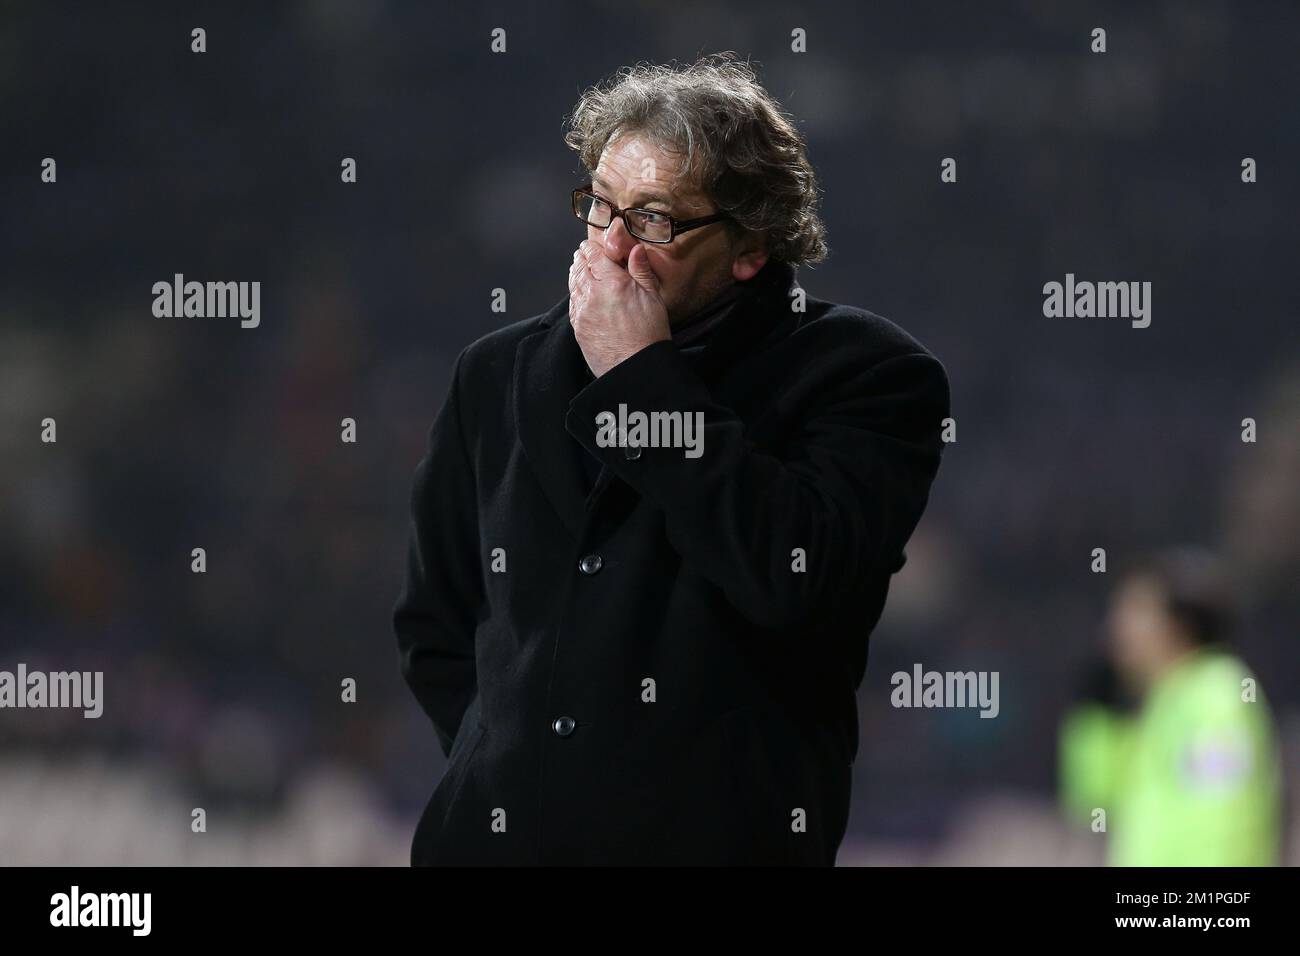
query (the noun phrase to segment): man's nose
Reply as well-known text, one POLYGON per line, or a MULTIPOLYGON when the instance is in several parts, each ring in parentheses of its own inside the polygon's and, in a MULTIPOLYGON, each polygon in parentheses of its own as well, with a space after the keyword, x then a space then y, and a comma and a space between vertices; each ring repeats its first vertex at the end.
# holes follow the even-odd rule
POLYGON ((603 242, 605 253, 609 258, 621 265, 625 265, 629 255, 637 240, 628 232, 622 218, 615 218, 604 232, 603 242))

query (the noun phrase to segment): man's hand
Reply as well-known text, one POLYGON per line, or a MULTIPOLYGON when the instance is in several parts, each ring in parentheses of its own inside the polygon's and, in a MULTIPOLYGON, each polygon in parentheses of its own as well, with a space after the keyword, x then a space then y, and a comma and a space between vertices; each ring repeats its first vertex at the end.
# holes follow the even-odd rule
POLYGON ((598 377, 650 344, 671 338, 669 318, 659 291, 659 280, 650 268, 647 253, 639 243, 629 253, 627 270, 613 261, 591 240, 583 240, 576 253, 569 274, 570 305, 569 315, 576 339, 593 374, 598 377))

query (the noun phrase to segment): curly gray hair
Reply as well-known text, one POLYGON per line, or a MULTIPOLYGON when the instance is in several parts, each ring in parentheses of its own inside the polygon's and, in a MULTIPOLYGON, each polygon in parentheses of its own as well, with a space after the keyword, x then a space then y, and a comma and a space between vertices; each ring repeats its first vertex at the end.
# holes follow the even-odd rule
POLYGON ((684 66, 640 64, 622 69, 607 82, 585 90, 567 121, 566 144, 576 151, 587 172, 594 172, 607 145, 626 133, 641 133, 653 139, 664 149, 685 157, 675 182, 690 177, 740 226, 764 235, 769 257, 796 265, 820 261, 828 255, 825 230, 817 211, 819 197, 814 171, 806 155, 806 148, 794 122, 758 82, 752 69, 729 53, 718 53, 684 66))

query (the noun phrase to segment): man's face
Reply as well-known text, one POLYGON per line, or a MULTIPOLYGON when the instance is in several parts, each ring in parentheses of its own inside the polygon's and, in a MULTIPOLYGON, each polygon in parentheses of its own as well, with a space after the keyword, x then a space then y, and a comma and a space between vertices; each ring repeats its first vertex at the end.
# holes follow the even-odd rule
POLYGON ((1110 609, 1109 636, 1113 659, 1129 680, 1144 686, 1158 676, 1169 660, 1177 654, 1180 644, 1177 629, 1167 610, 1165 596, 1158 584, 1145 576, 1133 576, 1126 580, 1116 592, 1110 609))
MULTIPOLYGON (((629 234, 622 219, 616 217, 606 229, 588 226, 588 238, 612 260, 626 269, 629 254, 638 242, 645 247, 650 267, 658 278, 670 322, 676 323, 702 308, 734 282, 751 279, 766 261, 766 255, 747 244, 734 242, 725 222, 717 222, 677 235, 669 244, 642 242, 629 234)), ((719 211, 710 199, 693 184, 673 188, 670 183, 681 167, 679 159, 640 134, 630 133, 608 143, 593 175, 593 191, 621 209, 644 208, 664 212, 680 220, 706 216, 719 211)))

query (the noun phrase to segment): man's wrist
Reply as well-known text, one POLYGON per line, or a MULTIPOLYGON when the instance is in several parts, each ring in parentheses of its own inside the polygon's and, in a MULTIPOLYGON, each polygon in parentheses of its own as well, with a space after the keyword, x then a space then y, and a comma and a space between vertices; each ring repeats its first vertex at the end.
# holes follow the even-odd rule
POLYGON ((659 338, 649 339, 642 342, 619 356, 605 369, 599 373, 592 372, 598 378, 607 373, 651 346, 664 341, 671 341, 671 336, 665 335, 659 338))

